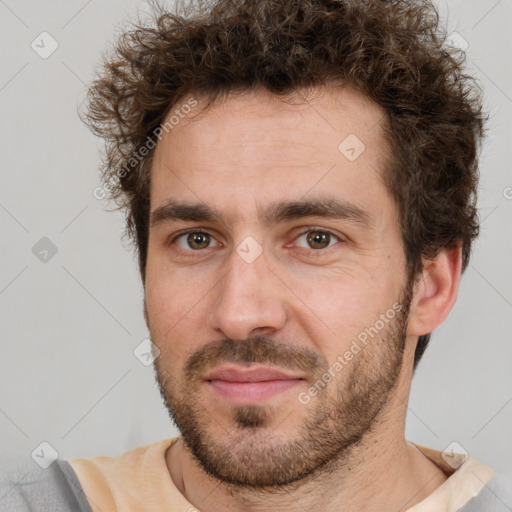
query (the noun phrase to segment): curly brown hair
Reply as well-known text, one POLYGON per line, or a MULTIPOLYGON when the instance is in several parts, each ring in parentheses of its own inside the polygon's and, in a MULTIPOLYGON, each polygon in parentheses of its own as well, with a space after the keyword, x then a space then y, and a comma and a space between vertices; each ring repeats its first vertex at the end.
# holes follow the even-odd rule
MULTIPOLYGON (((190 94, 202 95, 209 100, 206 108, 230 92, 243 92, 262 87, 277 95, 285 96, 297 89, 324 85, 333 80, 340 80, 379 104, 386 111, 387 125, 383 127, 392 156, 384 177, 385 184, 397 205, 410 282, 423 270, 423 260, 433 259, 441 248, 462 244, 462 271, 469 262, 471 246, 480 231, 477 211, 478 157, 484 122, 480 89, 474 78, 463 71, 464 53, 446 44, 446 31, 440 27, 438 12, 430 0, 216 0, 209 6, 208 2, 179 4, 172 14, 154 2, 152 23, 138 23, 120 36, 114 49, 104 60, 104 66, 89 89, 84 120, 94 133, 105 139, 105 155, 101 174, 113 200, 126 211, 126 235, 132 240, 138 253, 141 276, 144 283, 149 229, 149 193, 151 160, 157 137, 171 109, 190 94)), ((419 337, 414 364, 415 369, 429 341, 429 334, 419 337)))

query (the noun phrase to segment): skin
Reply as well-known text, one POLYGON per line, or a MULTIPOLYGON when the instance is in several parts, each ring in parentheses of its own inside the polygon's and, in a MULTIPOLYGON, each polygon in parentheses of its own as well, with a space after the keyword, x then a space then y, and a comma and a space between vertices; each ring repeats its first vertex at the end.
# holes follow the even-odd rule
POLYGON ((173 482, 188 501, 200 510, 216 511, 311 510, 333 511, 406 510, 425 498, 447 479, 446 475, 405 439, 405 420, 412 376, 414 352, 418 337, 435 329, 446 318, 456 299, 461 271, 460 247, 441 250, 435 260, 428 262, 408 295, 406 265, 396 209, 382 179, 387 147, 382 135, 383 111, 374 103, 349 88, 317 88, 304 104, 304 91, 290 96, 287 103, 262 90, 230 96, 193 118, 190 114, 157 144, 152 165, 151 213, 171 199, 203 203, 219 211, 221 221, 170 221, 151 225, 145 281, 145 316, 153 341, 161 353, 154 363, 162 396, 183 437, 166 452, 166 463, 173 482), (227 361, 271 363, 305 379, 296 386, 252 407, 235 406, 204 383, 206 371, 227 361), (317 216, 284 221, 268 226, 257 214, 276 201, 318 198, 328 196, 353 203, 366 212, 371 223, 368 227, 354 221, 317 216), (329 383, 306 403, 298 400, 352 345, 357 336, 399 303, 403 309, 333 376, 329 383), (365 143, 365 150, 352 162, 337 147, 351 133, 365 143), (260 256, 249 264, 236 250, 250 235, 263 250, 260 256), (307 235, 332 232, 327 248, 309 245, 307 235), (191 247, 182 231, 191 228, 210 235, 191 247))

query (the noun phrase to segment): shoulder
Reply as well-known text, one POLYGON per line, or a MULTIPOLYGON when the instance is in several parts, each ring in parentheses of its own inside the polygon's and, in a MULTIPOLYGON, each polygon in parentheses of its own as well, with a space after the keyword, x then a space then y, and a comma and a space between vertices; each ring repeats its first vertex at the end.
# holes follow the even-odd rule
POLYGON ((483 488, 478 495, 466 504, 460 511, 463 512, 480 512, 484 510, 487 512, 510 512, 512 509, 512 471, 505 473, 497 473, 483 488))
POLYGON ((48 468, 44 469, 38 466, 32 461, 19 458, 12 458, 1 462, 0 468, 0 511, 19 512, 35 512, 51 510, 53 512, 91 512, 76 476, 73 470, 67 461, 59 459, 55 460, 48 468))

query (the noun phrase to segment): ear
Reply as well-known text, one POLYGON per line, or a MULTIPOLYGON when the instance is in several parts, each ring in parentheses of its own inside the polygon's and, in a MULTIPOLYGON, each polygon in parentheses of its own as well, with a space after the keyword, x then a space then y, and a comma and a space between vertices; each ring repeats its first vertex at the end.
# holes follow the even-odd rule
POLYGON ((456 300, 458 292, 462 266, 461 245, 460 243, 455 247, 448 247, 441 249, 436 259, 425 261, 422 275, 418 278, 414 287, 414 294, 411 305, 407 334, 421 336, 433 331, 446 319, 456 300))

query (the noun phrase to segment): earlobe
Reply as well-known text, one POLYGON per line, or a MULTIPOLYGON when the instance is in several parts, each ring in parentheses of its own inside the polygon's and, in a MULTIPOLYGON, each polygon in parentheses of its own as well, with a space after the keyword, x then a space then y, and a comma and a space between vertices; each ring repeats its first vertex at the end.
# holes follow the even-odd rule
POLYGON ((447 247, 440 250, 438 255, 434 260, 426 261, 422 275, 416 282, 411 307, 408 326, 408 334, 421 336, 431 332, 436 328, 446 319, 456 300, 459 287, 462 263, 461 252, 461 244, 454 247, 447 247))

